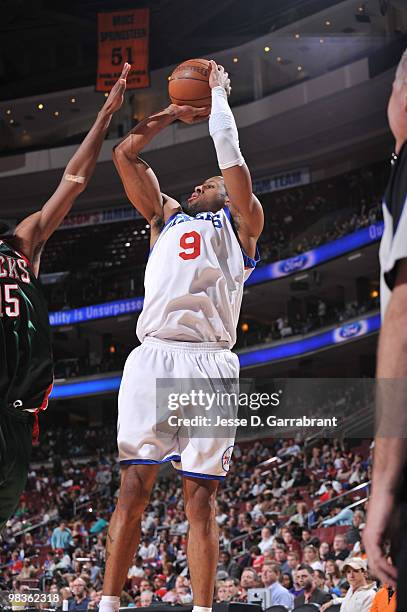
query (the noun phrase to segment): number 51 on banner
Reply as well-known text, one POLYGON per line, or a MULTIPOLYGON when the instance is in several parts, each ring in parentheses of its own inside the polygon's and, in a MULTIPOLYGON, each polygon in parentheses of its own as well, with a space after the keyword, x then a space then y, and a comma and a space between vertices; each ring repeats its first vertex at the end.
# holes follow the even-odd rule
POLYGON ((119 77, 124 62, 130 63, 132 67, 127 78, 127 89, 134 89, 148 87, 150 83, 148 67, 149 59, 149 9, 133 9, 126 11, 117 11, 98 14, 98 62, 96 91, 109 91, 119 77))

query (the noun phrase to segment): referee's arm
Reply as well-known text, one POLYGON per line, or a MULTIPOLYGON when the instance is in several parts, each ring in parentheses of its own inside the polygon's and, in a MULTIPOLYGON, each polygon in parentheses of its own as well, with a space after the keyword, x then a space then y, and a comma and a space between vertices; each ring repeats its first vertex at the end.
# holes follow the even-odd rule
POLYGON ((374 575, 395 588, 397 577, 396 568, 388 563, 382 548, 392 523, 394 509, 397 501, 404 470, 407 460, 407 437, 405 412, 407 381, 407 259, 403 258, 397 262, 394 288, 384 318, 380 334, 377 366, 378 392, 380 396, 377 409, 382 411, 378 416, 387 427, 387 435, 377 435, 375 441, 372 492, 370 499, 367 526, 364 532, 364 539, 370 568, 374 575))

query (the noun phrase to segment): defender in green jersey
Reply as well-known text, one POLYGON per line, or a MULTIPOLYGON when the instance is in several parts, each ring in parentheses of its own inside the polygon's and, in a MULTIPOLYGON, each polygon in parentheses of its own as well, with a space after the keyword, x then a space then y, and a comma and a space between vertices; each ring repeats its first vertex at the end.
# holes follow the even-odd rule
POLYGON ((91 177, 112 116, 122 106, 130 65, 126 63, 119 79, 112 89, 92 128, 66 168, 62 180, 54 193, 42 209, 23 220, 16 228, 13 235, 0 241, 0 531, 16 508, 26 481, 31 451, 32 437, 36 432, 38 412, 46 408, 52 387, 53 374, 51 338, 47 307, 38 278, 41 254, 44 244, 61 223, 70 210, 76 198, 86 187, 91 177))

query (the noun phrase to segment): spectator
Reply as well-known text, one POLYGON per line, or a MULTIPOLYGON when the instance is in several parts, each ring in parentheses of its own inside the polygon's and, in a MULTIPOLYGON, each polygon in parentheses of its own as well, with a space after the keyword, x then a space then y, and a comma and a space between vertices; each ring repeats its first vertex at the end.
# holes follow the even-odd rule
POLYGON ((324 570, 323 565, 319 558, 318 550, 312 545, 309 545, 304 548, 303 555, 303 562, 308 565, 312 567, 313 570, 324 570))
POLYGON ((133 565, 129 568, 127 577, 130 579, 134 577, 141 578, 145 577, 145 572, 143 568, 143 560, 141 556, 139 555, 135 555, 133 561, 133 565))
POLYGON ((77 612, 86 611, 90 602, 90 599, 87 594, 87 590, 85 581, 81 578, 77 578, 69 585, 73 596, 67 601, 69 602, 68 607, 68 612, 77 612))
POLYGON ((139 607, 148 607, 152 605, 153 601, 153 592, 149 590, 144 590, 140 595, 138 608, 139 607))
POLYGON ((224 585, 227 592, 229 602, 230 601, 234 601, 237 599, 239 591, 239 580, 232 578, 225 580, 224 585))
POLYGON ((397 608, 396 591, 384 583, 383 586, 379 589, 374 598, 369 612, 397 612, 397 608))
POLYGON ((274 550, 276 563, 277 562, 279 564, 281 572, 284 573, 289 573, 290 569, 290 568, 287 561, 287 554, 286 549, 284 545, 277 545, 274 550))
POLYGON ((326 542, 321 542, 319 548, 319 556, 322 562, 324 562, 328 559, 330 551, 330 547, 328 543, 326 542))
POLYGON ((340 597, 334 599, 321 607, 322 612, 328 609, 331 605, 341 603, 341 612, 370 612, 372 603, 376 595, 375 584, 371 582, 368 583, 366 577, 366 565, 363 559, 355 558, 346 562, 343 568, 343 571, 350 586, 344 598, 340 597))
POLYGON ((33 578, 36 575, 37 571, 34 565, 33 566, 30 560, 31 559, 24 559, 23 564, 21 571, 17 576, 18 580, 22 580, 29 579, 33 578))
POLYGON ((261 581, 257 573, 253 568, 248 567, 243 569, 240 579, 240 595, 239 599, 242 601, 247 601, 247 593, 248 589, 253 588, 259 587, 261 585, 261 581))
POLYGON ((290 610, 293 606, 293 596, 280 582, 281 573, 278 565, 274 563, 264 564, 262 570, 262 580, 266 589, 269 589, 270 593, 270 605, 284 605, 290 610))
POLYGON ((271 528, 266 526, 262 528, 261 535, 261 539, 259 543, 258 542, 258 546, 263 554, 264 554, 273 548, 274 542, 274 538, 272 534, 271 528))
POLYGON ((241 569, 237 563, 231 558, 231 554, 226 551, 221 551, 219 555, 219 562, 218 566, 217 571, 225 571, 229 577, 240 579, 241 569))
POLYGON ((317 586, 316 581, 313 575, 313 571, 312 567, 306 564, 301 564, 296 571, 296 579, 298 584, 302 589, 302 593, 295 598, 295 607, 308 603, 324 604, 331 600, 331 596, 323 591, 317 586))
POLYGON ((64 521, 61 521, 58 527, 55 528, 52 534, 51 541, 51 545, 54 550, 59 549, 68 550, 73 543, 71 530, 69 529, 64 521))
POLYGON ((302 550, 299 541, 295 539, 292 531, 289 527, 285 527, 281 529, 281 535, 286 546, 288 552, 296 552, 301 560, 302 557, 302 550))
POLYGON ((345 542, 349 545, 355 546, 354 545, 361 540, 361 536, 360 529, 362 525, 363 525, 365 521, 365 516, 362 510, 356 510, 353 515, 352 520, 352 525, 345 535, 345 542))
POLYGON ((154 543, 151 542, 150 538, 144 537, 142 541, 139 551, 139 556, 141 556, 144 561, 149 560, 153 560, 157 557, 158 552, 157 548, 154 543))
POLYGON ((328 559, 344 561, 348 557, 349 553, 347 545, 345 540, 345 536, 342 534, 336 534, 333 541, 333 551, 329 554, 328 559))
POLYGON ((294 552, 289 552, 287 555, 287 568, 288 566, 287 572, 292 574, 292 573, 298 566, 300 561, 299 556, 297 552, 293 551, 294 552))
POLYGON ((293 587, 290 589, 290 593, 294 596, 294 600, 297 596, 302 594, 304 589, 302 588, 298 582, 297 571, 298 570, 293 570, 291 574, 293 583, 293 587))
POLYGON ((343 507, 339 504, 337 504, 334 509, 334 516, 328 519, 326 519, 322 522, 322 526, 345 525, 352 525, 353 515, 353 511, 349 508, 343 507))
POLYGON ((286 572, 282 574, 281 580, 281 584, 291 593, 294 585, 292 577, 293 576, 289 573, 286 572))

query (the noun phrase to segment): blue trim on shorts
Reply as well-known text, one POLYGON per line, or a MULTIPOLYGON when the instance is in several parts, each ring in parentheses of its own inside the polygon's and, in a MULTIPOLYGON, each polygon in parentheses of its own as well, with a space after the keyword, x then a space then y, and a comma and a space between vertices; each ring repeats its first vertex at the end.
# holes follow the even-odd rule
POLYGON ((136 459, 123 460, 119 462, 121 466, 122 465, 160 465, 170 461, 181 462, 181 457, 178 455, 173 455, 163 460, 136 459))
POLYGON ((193 477, 198 478, 210 480, 217 480, 221 481, 225 479, 227 477, 225 476, 217 476, 198 473, 177 469, 177 472, 182 475, 185 476, 193 477))

